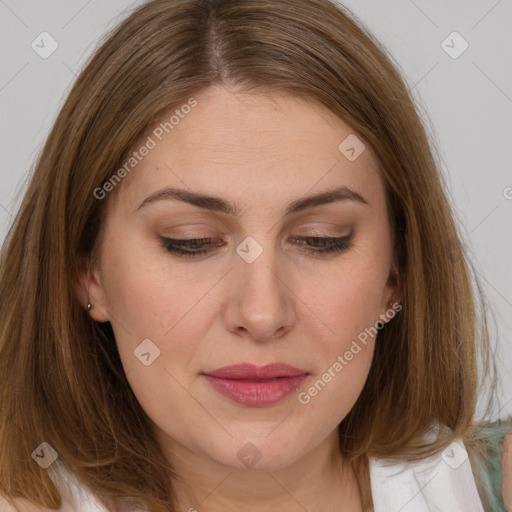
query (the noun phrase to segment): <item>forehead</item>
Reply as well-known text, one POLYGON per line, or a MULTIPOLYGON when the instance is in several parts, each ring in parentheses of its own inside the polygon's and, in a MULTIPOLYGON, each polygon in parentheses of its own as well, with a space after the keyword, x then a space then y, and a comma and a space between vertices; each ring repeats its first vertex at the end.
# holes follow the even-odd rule
POLYGON ((180 109, 179 105, 167 112, 132 150, 137 151, 144 146, 152 147, 121 182, 119 200, 133 210, 147 196, 159 188, 177 186, 224 197, 238 203, 245 197, 257 195, 261 202, 278 198, 280 203, 310 193, 341 185, 358 189, 376 208, 384 205, 383 188, 375 155, 343 120, 319 103, 284 93, 246 94, 223 88, 210 88, 194 96, 195 107, 180 109))

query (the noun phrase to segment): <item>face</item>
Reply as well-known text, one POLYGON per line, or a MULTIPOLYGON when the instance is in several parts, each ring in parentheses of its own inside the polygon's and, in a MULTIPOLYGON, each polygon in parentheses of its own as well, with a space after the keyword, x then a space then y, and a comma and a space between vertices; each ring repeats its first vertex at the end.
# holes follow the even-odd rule
POLYGON ((111 321, 125 373, 139 402, 151 420, 158 439, 171 453, 180 447, 201 458, 235 468, 277 469, 286 467, 336 436, 336 427, 353 407, 368 376, 375 342, 375 326, 390 313, 389 301, 396 297, 390 278, 392 251, 383 184, 379 176, 377 161, 370 148, 361 146, 349 126, 323 106, 283 94, 243 94, 227 88, 209 89, 195 96, 195 107, 186 109, 164 137, 150 134, 155 144, 125 178, 109 203, 98 265, 91 274, 82 276, 94 307, 90 314, 97 322, 111 321))

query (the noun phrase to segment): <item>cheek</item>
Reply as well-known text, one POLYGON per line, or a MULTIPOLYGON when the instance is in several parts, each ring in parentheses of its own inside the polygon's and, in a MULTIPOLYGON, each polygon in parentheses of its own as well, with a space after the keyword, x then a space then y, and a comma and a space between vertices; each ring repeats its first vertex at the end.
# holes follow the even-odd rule
POLYGON ((340 276, 336 281, 336 285, 325 286, 320 294, 313 296, 308 306, 317 313, 320 320, 310 324, 310 337, 314 342, 315 358, 317 362, 314 374, 307 385, 298 396, 298 402, 322 419, 315 428, 334 428, 350 411, 360 395, 368 376, 371 366, 378 326, 381 293, 375 285, 375 276, 367 273, 364 279, 358 279, 355 274, 344 278, 340 276), (327 423, 323 425, 327 411, 330 411, 327 423))
POLYGON ((333 410, 337 421, 341 421, 354 405, 365 383, 371 366, 375 342, 381 324, 379 324, 386 277, 385 269, 387 262, 382 260, 377 261, 359 252, 351 258, 346 258, 331 272, 312 282, 304 282, 303 292, 308 294, 307 308, 312 312, 311 319, 306 322, 309 326, 309 337, 313 340, 318 363, 315 369, 314 379, 298 400, 305 405, 310 404, 320 410, 333 410), (305 290, 309 283, 310 291, 305 290))
POLYGON ((334 343, 337 349, 343 348, 345 344, 367 328, 374 325, 379 318, 381 312, 382 300, 384 289, 384 280, 381 274, 367 267, 359 267, 355 265, 347 266, 340 269, 310 283, 303 283, 304 287, 309 286, 309 290, 303 287, 303 294, 309 298, 305 302, 308 309, 318 317, 317 322, 320 329, 326 335, 317 339, 324 339, 329 345, 333 345, 333 340, 339 340, 334 343))
POLYGON ((153 371, 140 374, 141 362, 135 357, 135 352, 144 340, 150 340, 155 347, 149 346, 159 356, 150 367, 163 366, 163 361, 173 360, 173 368, 184 368, 194 349, 194 345, 191 341, 201 337, 204 330, 203 326, 206 322, 199 322, 200 318, 205 319, 205 307, 199 302, 204 292, 201 284, 195 287, 184 284, 183 278, 172 273, 167 260, 153 256, 151 262, 145 254, 118 252, 112 251, 104 268, 103 286, 107 294, 107 307, 114 332, 119 353, 126 373, 132 372, 135 385, 141 379, 154 379, 157 372, 153 371))
POLYGON ((197 301, 198 290, 184 284, 183 276, 178 275, 170 263, 169 258, 155 240, 149 244, 147 240, 135 239, 131 242, 118 246, 112 243, 112 248, 108 253, 102 272, 102 283, 106 294, 107 306, 113 318, 124 330, 140 336, 161 336, 175 325, 184 314, 187 307, 192 303, 197 301))

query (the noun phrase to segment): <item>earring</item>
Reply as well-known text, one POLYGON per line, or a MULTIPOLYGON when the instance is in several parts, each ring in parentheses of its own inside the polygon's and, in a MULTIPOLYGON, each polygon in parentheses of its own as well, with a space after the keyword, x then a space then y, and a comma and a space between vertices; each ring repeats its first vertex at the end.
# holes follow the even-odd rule
POLYGON ((90 311, 93 307, 94 306, 90 303, 88 303, 87 306, 87 310, 90 311))

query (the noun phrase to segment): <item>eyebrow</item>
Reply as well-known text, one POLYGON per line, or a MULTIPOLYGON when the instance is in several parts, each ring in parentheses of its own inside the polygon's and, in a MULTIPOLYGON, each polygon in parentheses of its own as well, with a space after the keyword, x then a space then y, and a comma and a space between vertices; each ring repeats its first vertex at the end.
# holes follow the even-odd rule
MULTIPOLYGON (((240 212, 235 205, 217 196, 211 196, 200 193, 182 189, 174 188, 166 188, 157 191, 146 198, 139 206, 136 211, 148 204, 164 200, 177 200, 203 209, 235 216, 239 215, 240 212)), ((289 204, 285 212, 285 216, 297 213, 313 207, 340 201, 354 201, 368 205, 369 203, 358 193, 347 186, 343 186, 296 200, 289 204)))

